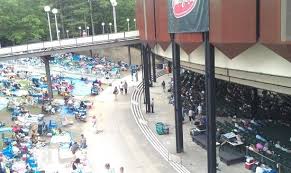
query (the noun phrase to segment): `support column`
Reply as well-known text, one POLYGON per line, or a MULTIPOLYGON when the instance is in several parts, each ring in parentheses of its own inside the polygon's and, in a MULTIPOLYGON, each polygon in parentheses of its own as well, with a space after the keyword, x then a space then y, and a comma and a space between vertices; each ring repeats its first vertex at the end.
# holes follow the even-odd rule
POLYGON ((130 45, 128 45, 128 55, 129 61, 129 65, 130 67, 132 63, 131 62, 131 52, 130 45))
POLYGON ((146 99, 145 95, 146 97, 145 90, 145 80, 144 65, 145 67, 144 58, 144 47, 141 43, 140 47, 141 57, 141 68, 142 74, 143 88, 143 94, 144 92, 143 96, 144 104, 146 104, 146 99))
POLYGON ((216 163, 217 165, 216 158, 216 125, 215 104, 215 95, 216 97, 215 90, 215 62, 214 60, 215 56, 214 51, 214 47, 209 41, 209 32, 205 32, 204 34, 205 50, 205 75, 206 97, 206 105, 207 127, 207 145, 208 173, 216 173, 216 163))
POLYGON ((48 94, 51 101, 53 97, 52 84, 50 72, 50 68, 49 61, 51 57, 49 56, 44 56, 46 57, 42 57, 43 61, 45 65, 46 76, 47 80, 48 90, 48 94))
POLYGON ((156 82, 156 68, 155 59, 156 55, 153 53, 152 54, 152 63, 153 77, 153 82, 156 82))
POLYGON ((171 61, 168 61, 168 67, 169 71, 167 72, 172 73, 172 65, 171 61))
POLYGON ((94 51, 90 50, 90 55, 93 59, 93 52, 94 51))
POLYGON ((172 46, 172 51, 173 67, 173 71, 174 91, 174 96, 175 114, 175 118, 176 138, 176 152, 179 153, 183 152, 184 151, 183 144, 183 139, 182 112, 182 108, 181 91, 180 67, 180 46, 176 43, 175 42, 175 34, 170 34, 171 38, 172 46))
POLYGON ((153 86, 152 81, 152 74, 151 69, 152 71, 151 64, 151 50, 147 45, 147 60, 148 66, 149 80, 149 86, 152 87, 153 86))
POLYGON ((144 82, 145 90, 145 94, 146 108, 146 112, 149 113, 150 111, 150 92, 149 85, 150 87, 149 78, 150 78, 149 75, 149 69, 148 65, 149 66, 148 62, 149 54, 149 50, 148 46, 146 46, 143 51, 144 68, 144 76, 145 84, 144 82))
POLYGON ((258 104, 258 90, 257 88, 253 88, 252 91, 252 95, 251 110, 251 118, 255 118, 257 116, 258 104))

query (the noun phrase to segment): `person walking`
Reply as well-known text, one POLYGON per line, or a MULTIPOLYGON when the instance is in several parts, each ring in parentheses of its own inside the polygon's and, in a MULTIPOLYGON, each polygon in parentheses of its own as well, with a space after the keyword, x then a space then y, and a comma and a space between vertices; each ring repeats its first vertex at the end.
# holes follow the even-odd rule
POLYGON ((124 88, 124 93, 127 94, 128 89, 128 85, 126 81, 125 81, 123 86, 124 88))
POLYGON ((153 97, 150 104, 151 110, 151 112, 154 113, 154 99, 153 97))
POLYGON ((113 93, 115 96, 115 101, 117 99, 118 91, 118 89, 116 85, 113 92, 113 93))
POLYGON ((121 94, 123 94, 123 86, 124 88, 123 83, 122 81, 119 86, 119 91, 120 89, 121 94))
POLYGON ((163 90, 164 93, 166 89, 165 82, 165 81, 162 81, 162 85, 161 83, 163 90))
POLYGON ((124 173, 124 167, 120 167, 120 173, 124 173))

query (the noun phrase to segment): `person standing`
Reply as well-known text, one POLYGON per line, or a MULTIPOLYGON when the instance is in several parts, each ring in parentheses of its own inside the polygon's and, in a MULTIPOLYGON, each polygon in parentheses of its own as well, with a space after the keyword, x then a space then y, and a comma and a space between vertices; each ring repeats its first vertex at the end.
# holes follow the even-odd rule
POLYGON ((136 82, 138 81, 138 72, 137 70, 135 74, 136 82))
POLYGON ((124 87, 124 91, 126 95, 128 90, 128 85, 126 81, 125 80, 123 87, 124 87))
POLYGON ((150 104, 151 110, 151 112, 154 113, 154 99, 153 97, 150 104))
POLYGON ((198 116, 201 117, 202 113, 202 107, 200 103, 197 108, 198 116))
POLYGON ((163 91, 164 93, 166 89, 165 82, 165 81, 162 81, 162 85, 163 91))
POLYGON ((95 128, 96 128, 97 120, 96 116, 94 115, 92 118, 92 127, 95 128))
POLYGON ((194 113, 192 109, 190 109, 188 113, 190 124, 193 119, 194 122, 194 113))
POLYGON ((0 158, 0 173, 6 173, 7 172, 6 169, 5 163, 3 162, 3 158, 0 158))
POLYGON ((86 139, 83 134, 81 134, 80 147, 82 149, 83 149, 87 148, 87 144, 86 139))
POLYGON ((120 173, 124 173, 124 167, 120 167, 120 173))

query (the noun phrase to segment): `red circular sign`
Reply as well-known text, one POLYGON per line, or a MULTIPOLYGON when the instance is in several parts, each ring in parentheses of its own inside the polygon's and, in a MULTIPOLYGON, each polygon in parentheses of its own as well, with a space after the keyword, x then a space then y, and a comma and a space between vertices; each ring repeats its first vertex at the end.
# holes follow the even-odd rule
POLYGON ((185 16, 189 14, 195 7, 197 3, 198 0, 172 0, 172 7, 174 15, 176 18, 180 18, 185 16))

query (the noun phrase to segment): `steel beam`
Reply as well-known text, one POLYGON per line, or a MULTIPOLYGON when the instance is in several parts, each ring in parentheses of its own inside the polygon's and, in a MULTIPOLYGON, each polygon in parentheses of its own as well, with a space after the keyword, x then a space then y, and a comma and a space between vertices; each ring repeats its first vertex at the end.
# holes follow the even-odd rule
POLYGON ((252 93, 251 111, 251 115, 253 119, 257 114, 258 106, 258 90, 257 88, 253 88, 252 91, 251 95, 252 93))
POLYGON ((111 41, 98 42, 91 44, 82 44, 75 46, 77 45, 71 45, 60 47, 48 48, 41 50, 35 50, 28 52, 22 52, 4 55, 0 55, 0 61, 4 61, 16 59, 31 57, 38 57, 49 56, 55 54, 64 54, 70 52, 87 51, 93 49, 111 48, 116 47, 121 47, 129 45, 139 44, 140 42, 139 38, 131 38, 131 39, 115 41, 109 40, 111 41))
POLYGON ((44 56, 46 57, 42 57, 43 61, 45 65, 46 76, 47 80, 48 90, 48 94, 51 101, 53 99, 53 95, 52 84, 50 72, 50 67, 49 63, 51 56, 44 56))
POLYGON ((144 46, 144 52, 143 50, 144 57, 143 55, 144 63, 144 76, 145 84, 144 82, 145 89, 146 111, 148 114, 150 111, 150 88, 149 90, 150 84, 149 67, 148 68, 149 64, 148 65, 149 61, 148 62, 149 55, 149 49, 147 45, 145 48, 144 46))
POLYGON ((205 54, 205 75, 206 97, 206 105, 207 127, 207 151, 208 169, 208 173, 216 173, 217 166, 216 157, 216 125, 215 104, 215 99, 216 95, 215 88, 215 61, 214 47, 209 41, 209 32, 205 32, 204 34, 205 54))
POLYGON ((153 52, 152 55, 152 63, 153 77, 153 82, 156 82, 156 66, 155 62, 156 56, 153 52))
POLYGON ((181 68, 180 63, 180 46, 176 43, 175 42, 175 34, 170 34, 171 38, 172 46, 173 69, 174 90, 174 92, 175 118, 176 138, 176 152, 179 153, 183 152, 184 151, 183 142, 183 127, 182 123, 183 119, 182 114, 182 108, 181 91, 181 87, 180 68, 181 68))
POLYGON ((152 71, 151 73, 152 70, 151 65, 152 67, 151 62, 151 50, 149 46, 147 46, 147 61, 148 65, 149 79, 149 86, 152 87, 153 86, 152 77, 152 71))
POLYGON ((131 49, 129 44, 128 46, 128 55, 129 65, 130 67, 132 63, 131 60, 131 49))
POLYGON ((144 92, 143 96, 144 104, 146 104, 146 99, 145 95, 146 97, 145 90, 145 79, 144 64, 145 66, 144 59, 144 47, 141 43, 140 45, 140 49, 141 57, 141 62, 142 66, 141 64, 142 75, 143 87, 143 94, 144 92))

